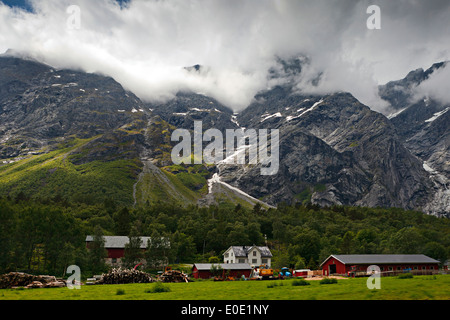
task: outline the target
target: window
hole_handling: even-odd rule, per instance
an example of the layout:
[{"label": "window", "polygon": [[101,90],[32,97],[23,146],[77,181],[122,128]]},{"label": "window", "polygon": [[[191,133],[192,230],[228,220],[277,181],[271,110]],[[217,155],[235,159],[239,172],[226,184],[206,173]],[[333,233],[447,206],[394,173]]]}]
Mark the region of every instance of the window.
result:
[{"label": "window", "polygon": [[393,267],[389,267],[389,271],[393,271]]},{"label": "window", "polygon": [[421,270],[426,270],[426,267],[424,266],[420,267],[423,269]]},{"label": "window", "polygon": [[398,265],[396,269],[399,271],[401,270],[401,267],[399,266]]},{"label": "window", "polygon": [[256,251],[253,251],[253,256],[256,256],[257,255]]},{"label": "window", "polygon": [[416,266],[414,266],[414,270],[418,270],[418,267]]},{"label": "window", "polygon": [[117,258],[112,258],[111,262],[113,263],[111,264],[116,264],[117,262]]},{"label": "window", "polygon": [[229,257],[229,253],[226,253],[225,256],[227,259]]},{"label": "window", "polygon": [[262,263],[265,264],[269,263],[268,262],[268,259],[262,259]]},{"label": "window", "polygon": [[431,266],[430,269],[433,270],[434,270],[434,266]]},{"label": "window", "polygon": [[257,263],[257,259],[252,259],[252,263]]},{"label": "window", "polygon": [[245,263],[245,259],[238,259],[238,262],[241,263]]}]

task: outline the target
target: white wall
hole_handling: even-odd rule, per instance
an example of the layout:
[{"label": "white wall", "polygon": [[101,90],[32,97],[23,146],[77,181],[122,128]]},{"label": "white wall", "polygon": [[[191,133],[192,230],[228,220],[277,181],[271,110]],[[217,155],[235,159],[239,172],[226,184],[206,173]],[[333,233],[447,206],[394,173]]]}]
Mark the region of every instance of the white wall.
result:
[{"label": "white wall", "polygon": [[224,254],[224,263],[247,263],[251,265],[258,266],[265,264],[270,267],[271,265],[271,258],[262,258],[261,255],[260,251],[256,248],[254,248],[248,253],[248,257],[235,257],[232,248],[229,248]]}]

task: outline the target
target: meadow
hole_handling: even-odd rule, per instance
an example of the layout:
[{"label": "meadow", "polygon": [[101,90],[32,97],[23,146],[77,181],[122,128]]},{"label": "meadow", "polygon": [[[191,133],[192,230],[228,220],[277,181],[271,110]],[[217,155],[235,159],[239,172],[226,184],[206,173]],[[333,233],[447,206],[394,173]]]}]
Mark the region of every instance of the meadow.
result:
[{"label": "meadow", "polygon": [[339,279],[335,284],[321,284],[320,281],[312,280],[308,281],[309,285],[293,285],[296,280],[236,281],[217,282],[209,280],[200,280],[187,283],[168,283],[162,285],[163,290],[155,290],[157,283],[143,284],[99,285],[84,285],[79,289],[58,288],[36,289],[6,289],[0,290],[0,300],[240,300],[377,300],[450,300],[450,275],[425,276],[417,276],[407,279],[392,277],[381,278],[381,289],[368,289],[366,284],[367,278],[359,278]]}]

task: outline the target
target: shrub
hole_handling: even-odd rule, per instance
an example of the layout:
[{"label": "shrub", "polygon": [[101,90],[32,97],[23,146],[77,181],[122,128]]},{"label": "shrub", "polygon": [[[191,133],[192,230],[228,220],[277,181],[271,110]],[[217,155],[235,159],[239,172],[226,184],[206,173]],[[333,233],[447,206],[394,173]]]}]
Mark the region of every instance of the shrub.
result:
[{"label": "shrub", "polygon": [[292,286],[301,286],[310,285],[310,282],[307,281],[303,279],[297,279],[292,281]]},{"label": "shrub", "polygon": [[404,279],[413,278],[413,274],[411,273],[403,273],[405,274],[400,274],[398,277],[398,279]]},{"label": "shrub", "polygon": [[267,284],[267,288],[273,288],[277,286],[284,286],[284,283],[282,282],[274,282]]},{"label": "shrub", "polygon": [[124,295],[125,294],[125,290],[121,289],[117,289],[116,294],[117,295]]},{"label": "shrub", "polygon": [[156,282],[153,286],[152,288],[146,290],[145,293],[154,293],[169,292],[172,290],[167,286],[160,282]]},{"label": "shrub", "polygon": [[325,278],[321,280],[320,283],[321,284],[334,284],[338,282],[337,279],[333,278]]}]

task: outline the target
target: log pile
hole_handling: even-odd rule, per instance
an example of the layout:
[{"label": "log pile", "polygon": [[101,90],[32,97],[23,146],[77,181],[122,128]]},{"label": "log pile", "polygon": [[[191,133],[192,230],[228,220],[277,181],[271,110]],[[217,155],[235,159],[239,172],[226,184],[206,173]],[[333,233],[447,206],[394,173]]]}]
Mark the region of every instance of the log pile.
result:
[{"label": "log pile", "polygon": [[21,272],[11,272],[7,274],[0,275],[0,289],[13,288],[19,287],[32,288],[41,288],[58,287],[62,287],[66,286],[65,280],[59,279],[55,278],[57,277],[46,275],[39,275],[37,276]]},{"label": "log pile", "polygon": [[106,273],[102,274],[100,280],[96,281],[95,284],[118,284],[139,283],[150,283],[155,281],[150,274],[138,270],[130,269],[115,268]]},{"label": "log pile", "polygon": [[159,281],[164,282],[189,282],[188,275],[180,271],[176,270],[168,270],[159,276]]}]

